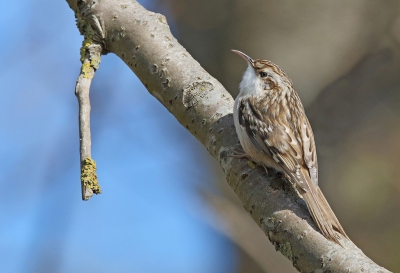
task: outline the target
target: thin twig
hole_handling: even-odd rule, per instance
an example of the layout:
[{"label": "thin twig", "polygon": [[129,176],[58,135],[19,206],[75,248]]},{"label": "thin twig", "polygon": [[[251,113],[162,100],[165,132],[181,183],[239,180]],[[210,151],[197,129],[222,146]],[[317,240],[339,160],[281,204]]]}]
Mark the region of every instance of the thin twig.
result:
[{"label": "thin twig", "polygon": [[91,157],[91,143],[90,120],[90,111],[91,109],[89,96],[90,86],[95,72],[99,65],[102,48],[99,44],[93,43],[92,39],[85,39],[81,49],[81,57],[82,67],[76,84],[75,93],[78,99],[79,109],[79,125],[80,147],[81,184],[82,190],[82,200],[87,200],[94,194],[101,194],[101,189],[98,183],[96,172],[96,163]]}]

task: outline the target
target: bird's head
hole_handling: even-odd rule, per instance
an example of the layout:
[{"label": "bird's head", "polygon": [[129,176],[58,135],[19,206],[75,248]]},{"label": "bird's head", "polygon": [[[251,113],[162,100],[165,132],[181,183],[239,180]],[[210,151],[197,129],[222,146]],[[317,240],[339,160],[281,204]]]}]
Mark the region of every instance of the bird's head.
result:
[{"label": "bird's head", "polygon": [[231,50],[247,61],[248,65],[247,70],[243,73],[243,78],[240,84],[240,90],[243,94],[256,95],[265,92],[271,92],[278,91],[282,87],[289,84],[292,87],[292,82],[287,76],[285,72],[277,65],[270,61],[266,60],[262,60],[258,59],[254,60],[243,52],[236,50]]}]

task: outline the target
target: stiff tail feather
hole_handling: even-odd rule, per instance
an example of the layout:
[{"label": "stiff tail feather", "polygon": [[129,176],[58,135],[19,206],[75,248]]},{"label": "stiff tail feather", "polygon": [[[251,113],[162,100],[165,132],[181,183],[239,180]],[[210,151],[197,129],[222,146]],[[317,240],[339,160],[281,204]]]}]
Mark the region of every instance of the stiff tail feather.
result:
[{"label": "stiff tail feather", "polygon": [[336,230],[345,237],[349,240],[351,240],[350,239],[345,232],[343,228],[336,217],[319,187],[317,187],[317,189],[319,200],[326,206],[324,206],[327,210],[326,215],[330,216],[330,222],[335,230]]},{"label": "stiff tail feather", "polygon": [[342,246],[339,240],[339,236],[335,232],[335,230],[341,234],[348,239],[349,239],[339,222],[320,189],[317,186],[316,188],[312,185],[309,191],[302,193],[303,198],[306,202],[307,206],[314,221],[324,236],[328,239]]}]

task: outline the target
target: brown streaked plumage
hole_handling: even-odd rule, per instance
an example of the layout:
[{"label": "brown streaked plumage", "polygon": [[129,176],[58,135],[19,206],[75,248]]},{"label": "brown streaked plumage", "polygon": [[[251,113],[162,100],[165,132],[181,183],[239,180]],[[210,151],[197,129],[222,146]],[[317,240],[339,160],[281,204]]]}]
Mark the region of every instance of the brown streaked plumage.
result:
[{"label": "brown streaked plumage", "polygon": [[305,200],[311,215],[319,229],[326,238],[341,245],[337,231],[348,239],[346,234],[318,186],[318,168],[315,143],[312,130],[299,97],[286,73],[278,65],[266,60],[254,60],[240,51],[231,50],[249,62],[240,85],[240,92],[235,101],[234,112],[235,127],[242,146],[248,157],[266,167],[271,167],[288,175],[299,193]]}]

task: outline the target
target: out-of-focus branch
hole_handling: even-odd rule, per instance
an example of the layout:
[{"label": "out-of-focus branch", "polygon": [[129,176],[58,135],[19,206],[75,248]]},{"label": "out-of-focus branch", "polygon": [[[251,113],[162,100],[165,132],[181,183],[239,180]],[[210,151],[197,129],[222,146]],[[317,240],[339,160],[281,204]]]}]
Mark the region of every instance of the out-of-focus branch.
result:
[{"label": "out-of-focus branch", "polygon": [[229,238],[261,268],[265,272],[285,272],[285,273],[297,271],[287,263],[284,264],[283,257],[275,257],[272,252],[276,251],[273,246],[267,245],[267,240],[259,237],[263,235],[261,230],[249,219],[249,215],[242,209],[231,201],[221,196],[218,196],[210,192],[201,190],[200,192],[206,201],[211,205],[218,215],[218,220],[214,219],[211,217],[206,219],[208,224]]},{"label": "out-of-focus branch", "polygon": [[231,96],[218,81],[208,74],[173,37],[164,16],[148,11],[135,1],[127,0],[79,1],[79,9],[76,0],[66,0],[78,15],[83,12],[96,17],[98,22],[102,26],[106,48],[121,58],[139,78],[151,94],[157,98],[177,119],[185,127],[202,143],[219,163],[225,173],[228,182],[239,197],[247,210],[278,250],[288,258],[300,272],[389,272],[377,265],[367,257],[352,242],[342,239],[343,248],[325,239],[316,229],[304,203],[282,177],[272,169],[267,176],[262,168],[253,168],[247,164],[247,160],[229,157],[231,149],[240,147],[235,131],[232,117],[233,101]]}]

